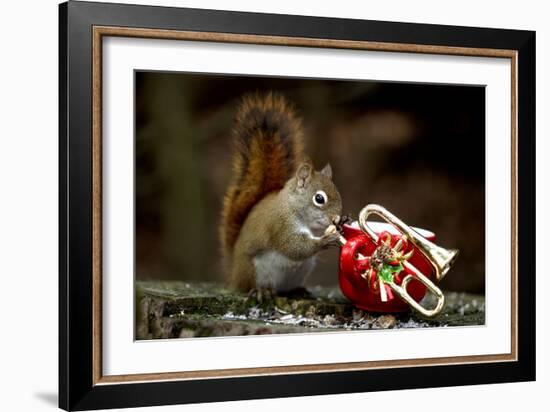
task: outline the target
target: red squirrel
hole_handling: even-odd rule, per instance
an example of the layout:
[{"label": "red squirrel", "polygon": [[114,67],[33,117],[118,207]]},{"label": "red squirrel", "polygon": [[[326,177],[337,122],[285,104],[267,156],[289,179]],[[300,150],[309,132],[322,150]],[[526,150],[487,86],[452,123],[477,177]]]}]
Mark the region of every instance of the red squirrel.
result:
[{"label": "red squirrel", "polygon": [[304,281],[314,268],[316,254],[322,249],[338,244],[339,235],[334,226],[340,219],[342,207],[340,195],[332,180],[332,171],[329,163],[320,171],[314,170],[311,162],[303,153],[303,133],[301,121],[296,115],[293,108],[281,95],[270,93],[265,95],[249,95],[244,97],[237,112],[233,132],[235,147],[232,161],[233,165],[232,179],[224,199],[220,234],[226,273],[230,285],[243,291],[266,290],[277,293],[304,289]]}]

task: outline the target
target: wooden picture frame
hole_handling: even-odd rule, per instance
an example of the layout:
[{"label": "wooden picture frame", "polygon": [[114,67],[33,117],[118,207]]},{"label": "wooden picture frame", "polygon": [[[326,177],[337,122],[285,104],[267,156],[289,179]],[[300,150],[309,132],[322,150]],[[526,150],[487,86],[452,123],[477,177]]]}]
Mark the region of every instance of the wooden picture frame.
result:
[{"label": "wooden picture frame", "polygon": [[[535,380],[535,36],[535,32],[523,31],[279,15],[82,2],[71,2],[60,4],[59,14],[60,160],[59,349],[59,406],[67,410],[78,410],[312,395]],[[512,187],[510,224],[512,229],[511,256],[511,351],[507,354],[283,366],[109,376],[102,374],[102,232],[102,124],[102,39],[106,36],[303,47],[381,51],[510,59],[512,68],[510,117],[512,136],[511,177]]]}]

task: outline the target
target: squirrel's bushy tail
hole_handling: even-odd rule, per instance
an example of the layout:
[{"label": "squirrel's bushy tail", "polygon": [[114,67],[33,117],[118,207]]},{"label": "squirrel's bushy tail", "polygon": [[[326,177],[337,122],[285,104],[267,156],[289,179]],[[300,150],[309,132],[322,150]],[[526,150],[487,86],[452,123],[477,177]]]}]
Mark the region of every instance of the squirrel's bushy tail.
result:
[{"label": "squirrel's bushy tail", "polygon": [[265,95],[249,95],[244,97],[237,112],[233,132],[235,144],[233,163],[233,175],[224,200],[222,217],[221,236],[222,247],[225,258],[229,257],[244,222],[252,207],[269,193],[281,189],[294,172],[302,157],[302,127],[291,106],[281,95],[270,93]]}]

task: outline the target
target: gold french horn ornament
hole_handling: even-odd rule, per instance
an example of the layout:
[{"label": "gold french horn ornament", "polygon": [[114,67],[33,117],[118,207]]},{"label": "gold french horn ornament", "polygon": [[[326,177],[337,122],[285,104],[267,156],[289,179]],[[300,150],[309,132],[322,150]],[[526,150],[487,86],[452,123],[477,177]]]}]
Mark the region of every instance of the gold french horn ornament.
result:
[{"label": "gold french horn ornament", "polygon": [[[410,227],[382,206],[370,203],[361,210],[357,224],[343,225],[343,236],[339,236],[341,245],[339,281],[343,294],[361,309],[378,312],[398,312],[403,310],[403,304],[394,298],[394,294],[419,313],[427,317],[433,317],[440,313],[444,305],[444,295],[431,279],[440,282],[448,272],[460,252],[456,249],[446,249],[426,239],[434,234]],[[434,295],[436,305],[431,308],[423,307],[420,303],[427,290]],[[382,218],[385,223],[367,221],[372,215]],[[412,286],[414,281],[423,285],[426,289]],[[424,238],[419,232],[428,234]]]}]

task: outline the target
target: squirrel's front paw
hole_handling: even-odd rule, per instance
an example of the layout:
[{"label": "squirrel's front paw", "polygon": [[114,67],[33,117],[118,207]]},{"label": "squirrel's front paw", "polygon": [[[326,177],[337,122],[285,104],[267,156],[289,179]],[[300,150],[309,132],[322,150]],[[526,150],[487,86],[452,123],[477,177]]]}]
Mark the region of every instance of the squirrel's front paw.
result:
[{"label": "squirrel's front paw", "polygon": [[325,229],[324,235],[337,234],[338,232],[336,225],[332,224]]},{"label": "squirrel's front paw", "polygon": [[324,234],[321,239],[322,239],[323,247],[338,246],[339,244],[340,233],[338,231],[335,225],[332,225],[328,226],[324,233]]}]

